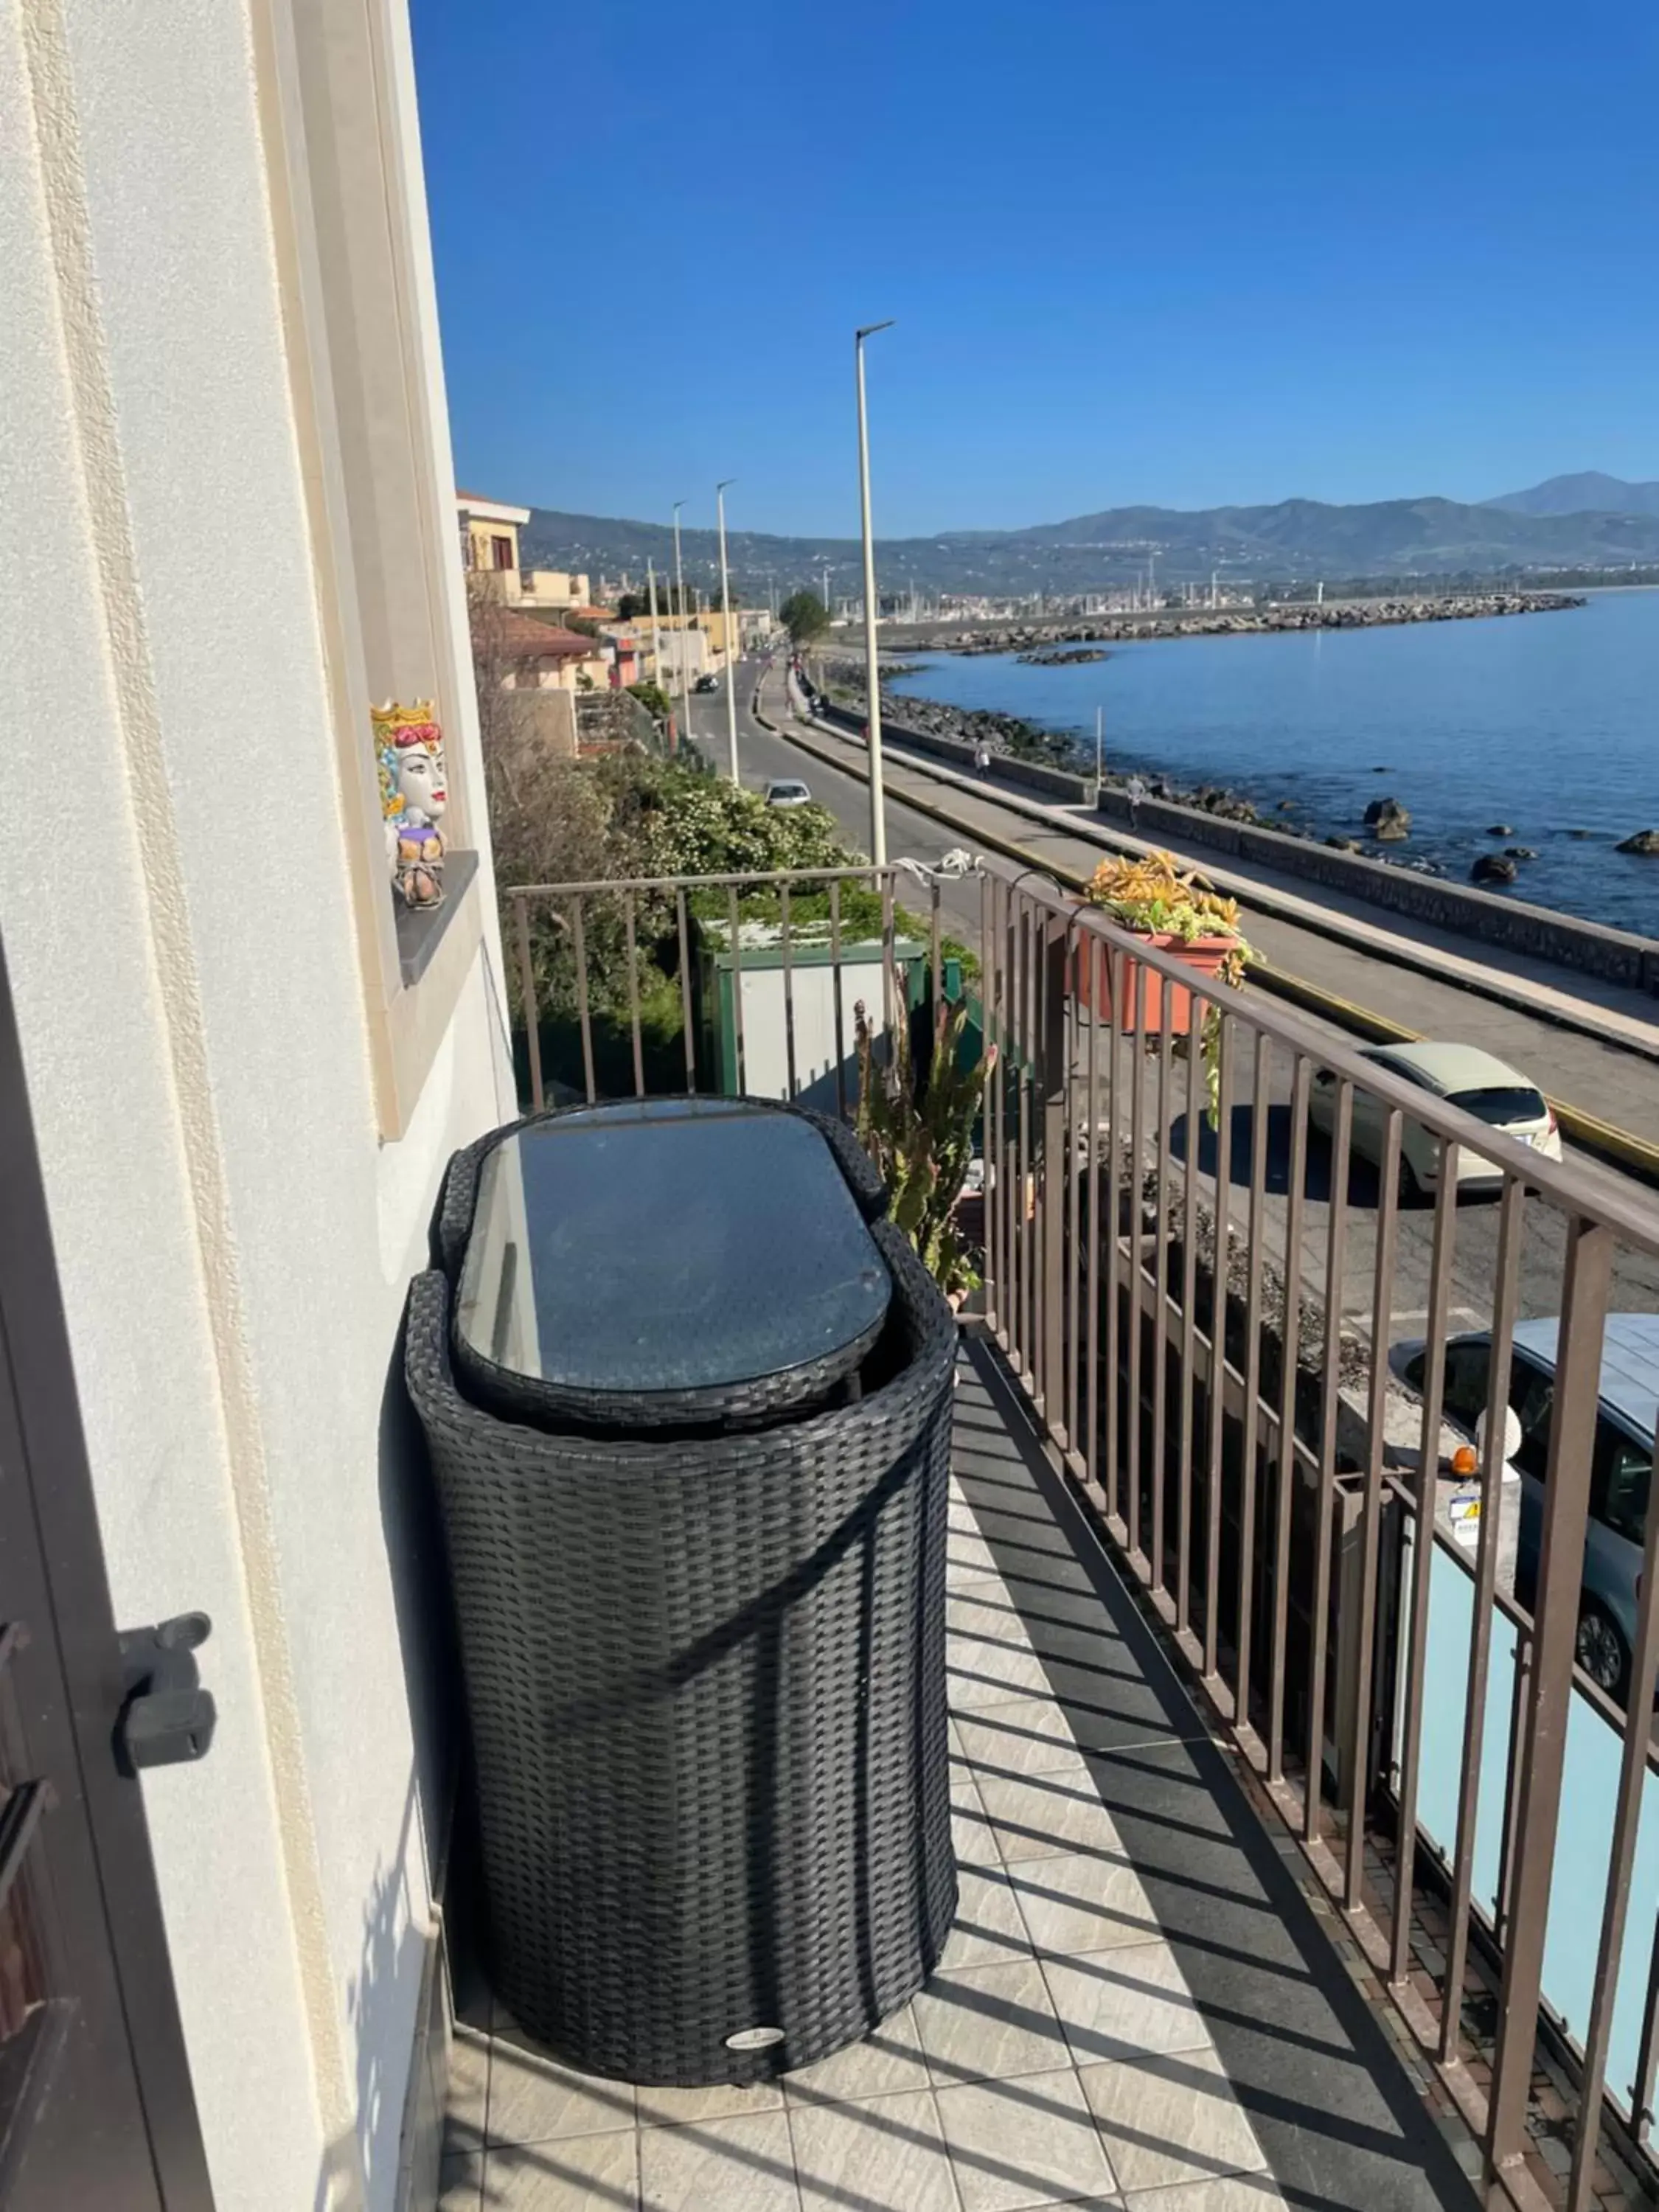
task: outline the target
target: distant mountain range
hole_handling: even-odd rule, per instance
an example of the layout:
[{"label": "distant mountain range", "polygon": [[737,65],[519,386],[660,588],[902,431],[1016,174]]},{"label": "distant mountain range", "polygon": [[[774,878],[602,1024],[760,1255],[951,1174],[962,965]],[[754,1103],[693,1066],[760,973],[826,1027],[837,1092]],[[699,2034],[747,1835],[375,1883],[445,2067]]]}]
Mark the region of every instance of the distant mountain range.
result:
[{"label": "distant mountain range", "polygon": [[[1631,483],[1594,472],[1563,477],[1478,504],[1430,497],[1341,506],[1296,498],[1271,505],[1184,511],[1144,506],[1110,509],[1014,532],[963,532],[878,542],[878,568],[883,591],[1073,595],[1128,582],[1153,565],[1159,582],[1243,582],[1527,575],[1659,564],[1659,483]],[[524,535],[526,563],[644,580],[648,561],[662,579],[672,575],[673,541],[670,526],[535,509]],[[823,591],[826,568],[832,597],[856,596],[860,588],[860,545],[854,538],[792,537],[729,531],[728,555],[736,594],[751,600],[774,584],[781,593],[807,583]],[[714,532],[687,530],[682,537],[687,580],[707,592],[718,581],[718,547]]]},{"label": "distant mountain range", "polygon": [[1659,515],[1659,481],[1632,483],[1594,471],[1554,477],[1527,490],[1501,495],[1486,503],[1514,513],[1535,516],[1561,516],[1594,512],[1645,515]]}]

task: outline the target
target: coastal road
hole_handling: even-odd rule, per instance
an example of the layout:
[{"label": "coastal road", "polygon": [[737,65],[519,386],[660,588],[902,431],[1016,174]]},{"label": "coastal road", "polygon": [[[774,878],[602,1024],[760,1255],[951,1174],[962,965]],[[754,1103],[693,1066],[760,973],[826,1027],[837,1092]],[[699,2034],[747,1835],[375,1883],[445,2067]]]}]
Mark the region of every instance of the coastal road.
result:
[{"label": "coastal road", "polygon": [[[757,721],[750,708],[762,665],[751,661],[740,671],[738,691],[739,762],[744,781],[758,789],[775,776],[804,779],[860,850],[868,845],[868,791],[862,776],[819,759]],[[1471,1330],[1489,1322],[1497,1262],[1498,1209],[1477,1200],[1459,1207],[1453,1266],[1452,1328]],[[1377,1198],[1376,1170],[1357,1161],[1351,1176],[1341,1305],[1350,1328],[1370,1335]],[[1291,1069],[1286,1054],[1270,1054],[1262,1103],[1267,1122],[1267,1204],[1263,1224],[1265,1249],[1280,1263],[1288,1231]],[[1098,848],[1000,807],[994,793],[951,793],[951,805],[966,823],[1012,839],[1034,856],[1077,871],[1098,856]],[[1528,1200],[1521,1255],[1521,1306],[1523,1316],[1559,1313],[1565,1228],[1555,1208]],[[1394,1338],[1420,1333],[1427,1316],[1433,1209],[1416,1206],[1401,1212],[1389,1327]],[[907,803],[903,794],[912,774],[896,757],[889,757],[888,849],[930,865],[973,838],[972,829],[950,827]],[[1304,1290],[1323,1301],[1329,1212],[1329,1152],[1316,1135],[1309,1143],[1301,1235]],[[1228,1211],[1242,1237],[1247,1227],[1254,1107],[1248,1068],[1236,1083]],[[1625,1310],[1659,1311],[1659,1261],[1627,1249],[1619,1258],[1614,1304]],[[1164,1101],[1173,1177],[1179,1187],[1188,1138],[1184,1066],[1176,1062]],[[949,928],[976,947],[981,915],[977,887],[947,882],[941,895]],[[1579,1152],[1576,1162],[1615,1200],[1654,1218],[1652,1195],[1632,1180]],[[714,758],[724,761],[726,747],[725,698],[716,696],[693,702],[694,732]],[[1159,1123],[1156,1060],[1139,1060],[1147,1147],[1155,1147]],[[1214,1135],[1200,1121],[1197,1155],[1204,1203],[1211,1201],[1217,1156]],[[764,679],[763,711],[781,729],[786,720],[781,678],[776,671]],[[1352,1044],[1352,1034],[1311,1012],[1302,1015],[1310,1030]],[[1354,954],[1347,953],[1341,979],[1357,998]],[[1659,1091],[1659,1074],[1650,1063],[1629,1061]],[[1453,1006],[1477,1011],[1483,1003],[1457,992]],[[1544,1048],[1564,1042],[1563,1033],[1543,1028]],[[1124,1097],[1134,1078],[1127,1063],[1120,1070]],[[931,796],[927,784],[917,778],[918,795]],[[1443,1033],[1469,1036],[1468,1024]]]}]

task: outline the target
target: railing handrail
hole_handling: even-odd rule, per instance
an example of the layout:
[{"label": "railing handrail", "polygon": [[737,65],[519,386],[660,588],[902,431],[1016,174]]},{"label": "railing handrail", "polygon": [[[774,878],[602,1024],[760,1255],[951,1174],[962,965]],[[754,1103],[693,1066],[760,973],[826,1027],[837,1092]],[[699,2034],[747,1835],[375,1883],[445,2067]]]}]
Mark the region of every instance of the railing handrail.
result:
[{"label": "railing handrail", "polygon": [[859,866],[830,866],[775,870],[755,870],[723,874],[618,878],[551,884],[501,884],[501,895],[520,900],[533,897],[598,895],[611,892],[659,890],[670,894],[684,890],[787,883],[804,880],[817,883],[896,877],[902,872],[890,863],[880,866],[872,863]]},{"label": "railing handrail", "polygon": [[1080,932],[1093,935],[1230,1018],[1235,1018],[1402,1112],[1442,1139],[1494,1160],[1575,1214],[1608,1229],[1653,1256],[1659,1256],[1659,1205],[1638,1189],[1608,1191],[1593,1170],[1573,1160],[1554,1161],[1361,1054],[1355,1047],[1315,1028],[1299,1011],[1266,999],[1252,998],[1244,1008],[1233,988],[1195,972],[1176,955],[1161,951],[1065,889],[1042,871],[1016,868],[998,856],[985,855],[975,863],[987,873],[1029,896],[1046,896],[1034,889],[1032,878],[1054,886],[1047,902]]}]

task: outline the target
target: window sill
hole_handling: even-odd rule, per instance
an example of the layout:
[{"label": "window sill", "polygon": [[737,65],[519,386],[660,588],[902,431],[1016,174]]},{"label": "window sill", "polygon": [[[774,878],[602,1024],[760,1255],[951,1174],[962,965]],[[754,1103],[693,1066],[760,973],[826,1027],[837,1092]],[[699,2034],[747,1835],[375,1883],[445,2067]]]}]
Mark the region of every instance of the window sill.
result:
[{"label": "window sill", "polygon": [[477,872],[477,854],[471,851],[451,852],[445,855],[443,878],[446,897],[441,904],[416,908],[398,902],[396,914],[396,936],[402,986],[407,990],[419,984],[453,918],[468,908],[467,894]]}]

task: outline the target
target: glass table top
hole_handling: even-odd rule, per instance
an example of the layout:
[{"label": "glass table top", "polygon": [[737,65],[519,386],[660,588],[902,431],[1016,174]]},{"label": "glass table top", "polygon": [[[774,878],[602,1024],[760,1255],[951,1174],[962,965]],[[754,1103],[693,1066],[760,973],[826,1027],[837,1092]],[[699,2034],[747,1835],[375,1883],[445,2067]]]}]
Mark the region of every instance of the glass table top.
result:
[{"label": "glass table top", "polygon": [[580,1109],[507,1137],[484,1157],[457,1301],[456,1328],[463,1346],[496,1366],[563,1388],[596,1394],[722,1389],[831,1358],[878,1329],[892,1291],[888,1270],[824,1138],[802,1117],[725,1099],[638,1101]]}]

